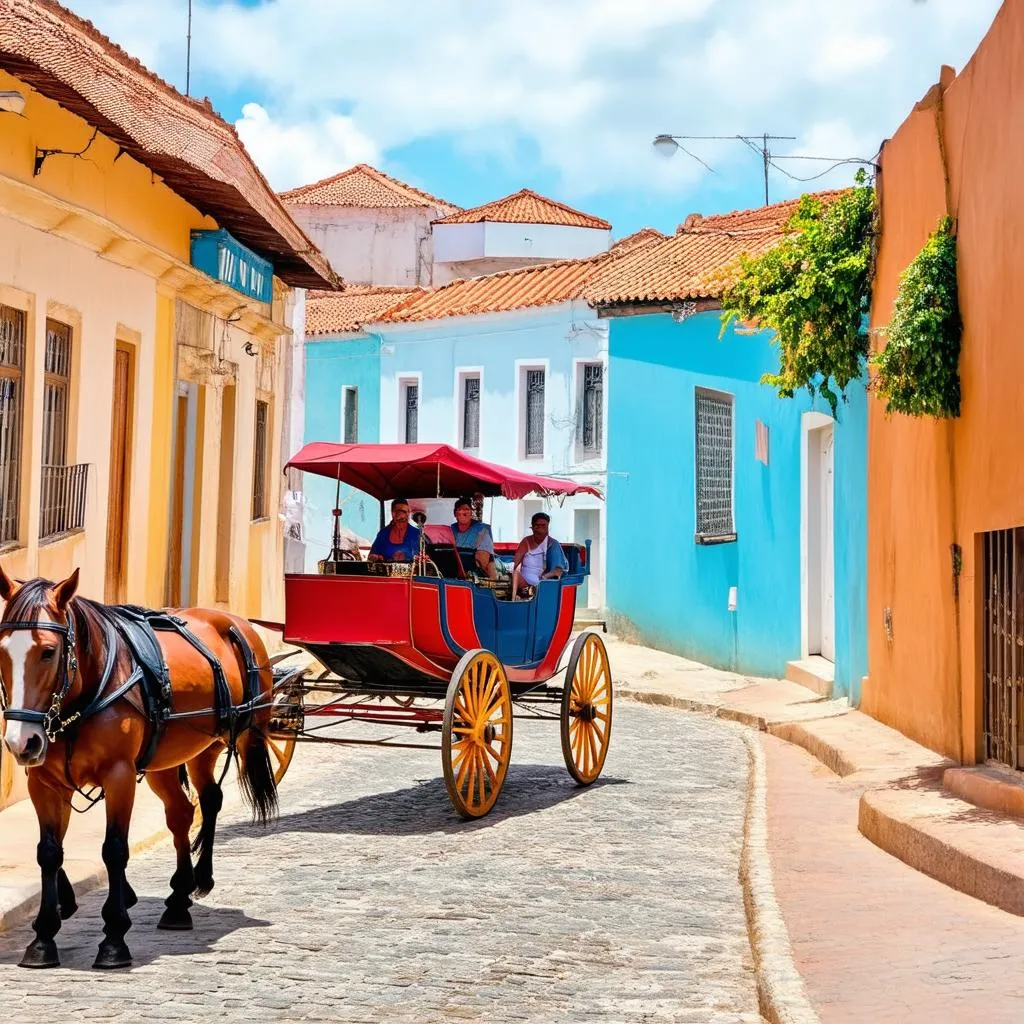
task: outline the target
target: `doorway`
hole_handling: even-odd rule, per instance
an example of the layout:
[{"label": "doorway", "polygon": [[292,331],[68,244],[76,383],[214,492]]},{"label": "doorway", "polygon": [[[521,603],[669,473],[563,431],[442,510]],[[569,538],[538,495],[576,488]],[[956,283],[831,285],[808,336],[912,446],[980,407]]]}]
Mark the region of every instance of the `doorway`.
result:
[{"label": "doorway", "polygon": [[583,584],[577,592],[577,607],[595,609],[603,607],[603,588],[601,550],[601,515],[598,509],[575,509],[574,514],[574,542],[581,545],[590,539],[590,575],[584,578]]},{"label": "doorway", "polygon": [[230,556],[232,533],[232,507],[234,496],[234,475],[236,412],[236,385],[225,386],[222,395],[221,436],[216,557],[216,601],[227,604],[230,600]]},{"label": "doorway", "polygon": [[134,351],[128,344],[118,342],[115,352],[111,425],[110,468],[109,478],[105,584],[105,601],[109,604],[123,603],[126,598],[126,567],[128,515],[130,480],[133,393],[134,387]]},{"label": "doorway", "polygon": [[819,655],[829,661],[835,662],[835,548],[834,525],[834,423],[822,415],[827,424],[808,429],[806,435],[806,484],[804,518],[806,551],[807,613],[806,623],[807,655]]},{"label": "doorway", "polygon": [[195,600],[193,582],[193,522],[195,511],[195,487],[197,476],[197,442],[199,427],[199,387],[194,382],[177,381],[174,414],[174,448],[172,456],[172,485],[170,530],[168,560],[168,604],[173,607],[181,607]]}]

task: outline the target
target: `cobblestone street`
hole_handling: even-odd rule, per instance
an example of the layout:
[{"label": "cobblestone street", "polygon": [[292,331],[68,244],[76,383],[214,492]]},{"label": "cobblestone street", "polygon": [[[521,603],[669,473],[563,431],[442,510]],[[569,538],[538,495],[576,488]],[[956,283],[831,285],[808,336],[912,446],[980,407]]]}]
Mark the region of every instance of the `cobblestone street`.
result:
[{"label": "cobblestone street", "polygon": [[132,971],[107,976],[90,970],[101,930],[99,890],[89,894],[58,936],[63,968],[34,974],[14,966],[32,935],[27,923],[0,937],[0,973],[11,1021],[95,1019],[298,1021],[687,1021],[696,1024],[759,1020],[738,872],[748,757],[737,729],[713,719],[619,702],[612,746],[602,779],[587,791],[573,787],[561,762],[557,724],[517,720],[512,766],[498,808],[480,823],[459,822],[447,801],[438,752],[301,745],[281,789],[282,818],[263,835],[236,809],[222,817],[215,858],[216,890],[193,910],[196,927],[190,934],[155,931],[174,860],[169,843],[131,861],[128,874],[140,897],[128,939],[136,960]]}]

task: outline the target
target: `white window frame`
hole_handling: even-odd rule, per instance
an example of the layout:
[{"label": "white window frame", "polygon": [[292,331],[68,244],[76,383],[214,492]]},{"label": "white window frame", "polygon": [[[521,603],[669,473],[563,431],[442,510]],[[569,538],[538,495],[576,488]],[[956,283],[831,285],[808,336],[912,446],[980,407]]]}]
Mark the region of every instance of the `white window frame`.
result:
[{"label": "white window frame", "polygon": [[[549,450],[548,427],[551,376],[549,359],[525,359],[515,361],[515,374],[517,421],[517,456],[520,461],[538,462],[547,459]],[[543,421],[542,454],[526,455],[526,431],[527,427],[526,414],[526,375],[529,370],[540,370],[544,372],[545,392],[545,409]]]},{"label": "white window frame", "polygon": [[[453,435],[458,448],[473,452],[479,452],[483,446],[483,407],[484,385],[484,370],[482,366],[464,366],[456,368],[454,379],[454,414]],[[466,449],[464,424],[465,380],[476,377],[479,381],[479,391],[480,395],[478,433],[478,447],[471,449]]]},{"label": "white window frame", "polygon": [[417,419],[417,441],[419,437],[419,428],[422,423],[423,391],[422,381],[422,372],[400,374],[397,378],[398,430],[398,443],[406,443],[406,417],[407,403],[406,390],[409,385],[415,385],[418,390]]},{"label": "white window frame", "polygon": [[[694,440],[693,465],[694,473],[694,533],[695,543],[704,545],[733,542],[737,540],[735,512],[736,460],[736,402],[734,394],[715,389],[699,387],[694,388],[694,404],[693,408]],[[728,403],[731,409],[730,458],[730,520],[731,532],[707,533],[701,531],[698,511],[699,493],[698,467],[700,454],[699,449],[700,438],[698,432],[698,400],[701,395]]]},{"label": "white window frame", "polygon": [[[341,397],[341,420],[340,439],[343,444],[358,443],[359,437],[359,387],[356,385],[343,385]],[[346,435],[346,404],[350,395],[354,396],[355,408],[355,440],[349,441]]]},{"label": "white window frame", "polygon": [[[596,355],[592,358],[574,358],[573,363],[575,406],[575,450],[577,463],[595,462],[604,458],[606,454],[608,415],[608,359],[603,355]],[[585,413],[584,402],[585,367],[599,364],[602,368],[601,446],[597,451],[591,452],[586,451],[583,446],[584,417]]]}]

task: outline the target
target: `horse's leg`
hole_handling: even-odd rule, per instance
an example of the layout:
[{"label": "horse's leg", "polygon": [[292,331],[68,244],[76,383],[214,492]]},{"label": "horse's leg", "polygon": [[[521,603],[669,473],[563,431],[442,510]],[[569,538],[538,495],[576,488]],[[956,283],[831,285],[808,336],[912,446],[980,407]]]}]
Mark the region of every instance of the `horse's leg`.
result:
[{"label": "horse's leg", "polygon": [[136,777],[133,764],[126,760],[115,764],[103,780],[107,818],[106,837],[102,847],[102,857],[107,870],[109,883],[108,896],[102,908],[105,938],[100,944],[94,967],[104,969],[129,967],[133,959],[123,938],[132,925],[128,913],[127,898],[131,888],[127,885],[126,872],[129,855],[128,835],[136,788]]},{"label": "horse's leg", "polygon": [[[64,869],[60,867],[57,874],[57,886],[60,918],[65,921],[75,914],[78,909],[77,899],[73,888]],[[70,798],[64,802],[62,810],[62,822],[59,836],[62,845],[69,825],[72,811]]]},{"label": "horse's leg", "polygon": [[176,869],[170,880],[172,892],[165,901],[166,909],[158,924],[158,928],[168,930],[191,930],[193,924],[189,909],[192,904],[191,895],[195,888],[195,877],[191,860],[189,833],[194,817],[194,806],[182,786],[179,771],[177,767],[147,774],[147,783],[164,804],[166,825],[173,836],[177,859]]},{"label": "horse's leg", "polygon": [[199,805],[202,820],[200,830],[192,846],[192,852],[198,854],[195,866],[195,896],[202,897],[208,895],[214,887],[213,866],[213,849],[217,817],[223,804],[223,794],[216,775],[216,762],[224,746],[217,742],[188,763],[188,773],[193,785],[199,796]]},{"label": "horse's leg", "polygon": [[63,854],[62,844],[70,813],[70,805],[68,795],[47,785],[34,770],[28,776],[29,794],[37,814],[40,831],[40,839],[37,849],[37,859],[41,872],[41,895],[39,912],[32,925],[37,938],[27,948],[19,966],[29,968],[46,968],[59,966],[59,959],[55,938],[61,926],[59,878],[62,874]]}]

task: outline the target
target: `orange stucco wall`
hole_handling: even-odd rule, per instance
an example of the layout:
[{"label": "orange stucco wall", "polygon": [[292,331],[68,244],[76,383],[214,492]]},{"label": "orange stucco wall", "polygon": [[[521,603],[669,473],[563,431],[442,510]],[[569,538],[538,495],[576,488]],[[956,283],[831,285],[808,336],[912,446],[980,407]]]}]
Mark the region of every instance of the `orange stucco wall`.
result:
[{"label": "orange stucco wall", "polygon": [[[968,67],[954,80],[950,73],[915,109],[883,150],[880,183],[882,229],[871,326],[884,326],[889,318],[901,275],[946,211],[947,196],[958,227],[958,278],[964,329],[961,357],[962,414],[956,421],[939,422],[886,414],[882,402],[873,401],[869,417],[868,643],[870,672],[863,691],[863,709],[935,750],[968,762],[980,760],[980,674],[976,542],[979,533],[1024,524],[1024,466],[1020,440],[1024,433],[1024,346],[1020,339],[1024,258],[1024,141],[1018,113],[1024,106],[1024,0],[1007,0]],[[953,594],[952,545],[955,541],[962,549],[959,608]],[[946,188],[936,122],[942,123],[950,179]]]}]

